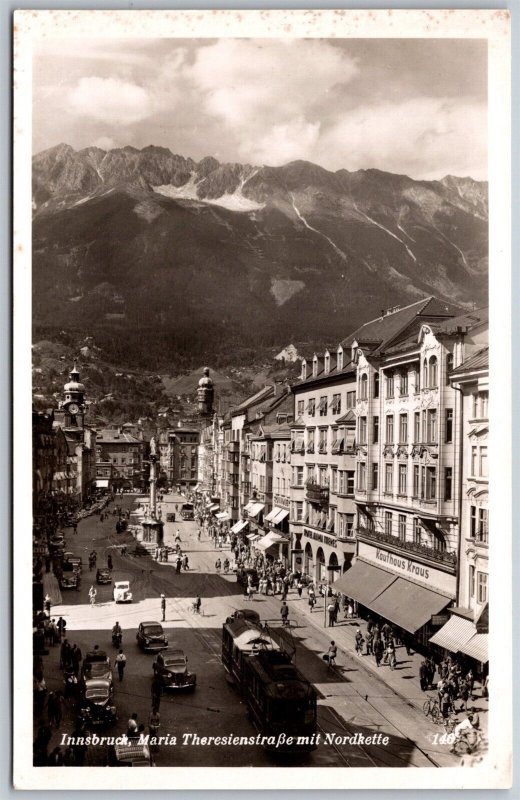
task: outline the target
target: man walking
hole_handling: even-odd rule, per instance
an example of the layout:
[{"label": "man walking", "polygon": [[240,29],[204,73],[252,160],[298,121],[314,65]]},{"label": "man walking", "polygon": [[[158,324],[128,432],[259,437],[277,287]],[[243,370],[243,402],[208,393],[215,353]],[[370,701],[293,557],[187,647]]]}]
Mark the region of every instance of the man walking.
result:
[{"label": "man walking", "polygon": [[124,654],[122,649],[120,649],[118,654],[115,659],[115,663],[118,673],[119,677],[119,681],[121,682],[123,681],[125,666],[126,668],[126,657]]},{"label": "man walking", "polygon": [[281,615],[282,623],[283,626],[287,626],[288,624],[289,609],[287,604],[286,601],[283,601],[282,604],[280,611]]},{"label": "man walking", "polygon": [[333,627],[335,622],[335,605],[332,601],[328,604],[327,608],[328,614],[328,623],[330,627]]},{"label": "man walking", "polygon": [[159,712],[163,688],[161,680],[156,676],[152,679],[151,692],[151,701],[152,707],[155,707]]},{"label": "man walking", "polygon": [[164,594],[161,594],[161,603],[162,619],[163,623],[165,621],[166,605],[166,599]]},{"label": "man walking", "polygon": [[334,640],[332,640],[329,647],[327,652],[328,658],[328,664],[329,668],[337,665],[335,660],[337,656],[337,647]]}]

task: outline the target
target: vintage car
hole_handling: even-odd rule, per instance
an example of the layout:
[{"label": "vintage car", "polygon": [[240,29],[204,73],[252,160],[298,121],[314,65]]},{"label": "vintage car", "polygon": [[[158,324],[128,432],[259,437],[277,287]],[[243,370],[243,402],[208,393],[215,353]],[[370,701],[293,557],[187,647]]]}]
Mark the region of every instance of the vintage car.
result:
[{"label": "vintage car", "polygon": [[257,589],[259,585],[259,579],[257,571],[255,568],[239,568],[236,574],[237,578],[237,582],[246,587],[247,587],[250,582],[252,586]]},{"label": "vintage car", "polygon": [[75,589],[79,591],[81,582],[80,574],[68,563],[64,563],[62,568],[63,570],[59,583],[61,589]]},{"label": "vintage car", "polygon": [[111,572],[108,568],[101,568],[97,569],[96,576],[96,583],[99,585],[103,585],[112,583],[112,579]]},{"label": "vintage car", "polygon": [[195,673],[189,672],[187,666],[188,660],[182,649],[167,648],[158,654],[157,658],[153,666],[154,673],[161,681],[164,689],[179,690],[194,690],[196,685],[196,677]]},{"label": "vintage car", "polygon": [[192,503],[184,503],[181,507],[180,513],[182,520],[194,520],[194,507]]},{"label": "vintage car", "polygon": [[83,660],[80,680],[82,691],[86,691],[87,684],[93,680],[105,680],[112,683],[112,672],[109,658],[106,652],[99,649],[87,652]]},{"label": "vintage car", "polygon": [[133,598],[132,592],[129,589],[130,584],[129,581],[117,581],[114,583],[113,594],[113,598],[116,603],[131,603]]},{"label": "vintage car", "polygon": [[114,723],[117,719],[117,710],[113,702],[113,686],[111,680],[101,679],[92,679],[85,682],[84,690],[79,713],[79,718],[87,727],[99,725],[109,725]]},{"label": "vintage car", "polygon": [[154,621],[140,622],[136,637],[138,645],[145,651],[162,650],[168,646],[168,642],[161,624]]},{"label": "vintage car", "polygon": [[145,744],[141,744],[136,740],[130,740],[125,744],[116,744],[109,747],[107,758],[107,765],[110,767],[144,767],[155,766],[150,753],[149,747]]},{"label": "vintage car", "polygon": [[166,514],[166,521],[169,522],[175,522],[176,518],[176,516],[174,512],[171,512]]},{"label": "vintage car", "polygon": [[82,571],[82,558],[73,554],[69,552],[65,552],[63,557],[64,565],[63,563],[64,570],[66,565],[70,565],[76,572],[81,573]]}]

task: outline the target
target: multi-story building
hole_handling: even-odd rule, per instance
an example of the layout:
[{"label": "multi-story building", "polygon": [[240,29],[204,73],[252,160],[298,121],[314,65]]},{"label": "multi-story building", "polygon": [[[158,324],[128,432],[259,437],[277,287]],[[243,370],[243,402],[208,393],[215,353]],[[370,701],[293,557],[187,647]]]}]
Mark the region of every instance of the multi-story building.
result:
[{"label": "multi-story building", "polygon": [[291,502],[290,529],[292,540],[293,569],[301,569],[317,581],[331,580],[349,567],[355,551],[355,510],[354,498],[355,456],[354,443],[355,423],[356,369],[350,361],[350,351],[345,358],[343,348],[339,347],[336,352],[326,351],[323,356],[315,354],[312,360],[304,359],[302,366],[302,380],[293,386],[295,409],[295,421],[292,425],[291,452]]},{"label": "multi-story building", "polygon": [[170,468],[169,479],[172,484],[176,484],[182,487],[194,488],[198,481],[198,448],[200,436],[198,428],[180,426],[169,432],[170,456]]},{"label": "multi-story building", "polygon": [[116,491],[127,489],[140,489],[143,485],[143,468],[144,442],[127,433],[121,428],[103,429],[97,432],[96,441],[96,468],[101,474],[96,480],[100,488],[105,488]]},{"label": "multi-story building", "polygon": [[489,382],[489,352],[486,346],[464,360],[451,374],[451,383],[460,393],[460,445],[462,449],[461,470],[459,572],[457,605],[449,610],[451,617],[432,639],[433,643],[453,653],[462,652],[475,661],[476,672],[485,672],[488,659],[488,643],[489,505],[488,452],[489,420],[488,404]]},{"label": "multi-story building", "polygon": [[458,394],[448,379],[453,369],[462,362],[466,348],[478,341],[486,313],[459,316],[461,310],[432,297],[401,309],[396,309],[364,325],[342,343],[356,365],[357,394],[356,403],[356,470],[355,497],[358,514],[356,564],[337,586],[365,608],[404,629],[423,645],[446,619],[446,608],[456,600],[459,535],[460,451],[458,444]]}]

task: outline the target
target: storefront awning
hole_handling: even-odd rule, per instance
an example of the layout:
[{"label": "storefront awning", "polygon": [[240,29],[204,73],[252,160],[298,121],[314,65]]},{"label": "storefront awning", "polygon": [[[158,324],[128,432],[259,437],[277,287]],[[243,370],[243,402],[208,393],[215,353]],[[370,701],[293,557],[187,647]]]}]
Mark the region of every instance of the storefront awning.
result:
[{"label": "storefront awning", "polygon": [[249,517],[256,517],[264,508],[264,504],[262,503],[254,503],[250,509],[248,509],[248,513]]},{"label": "storefront awning", "polygon": [[453,614],[448,621],[429,641],[434,644],[445,649],[454,654],[460,652],[470,656],[476,660],[484,663],[488,661],[488,634],[477,633],[475,625],[473,621]]},{"label": "storefront awning", "polygon": [[273,531],[271,531],[263,537],[254,543],[256,548],[265,551],[270,547],[279,545],[281,543],[287,543],[289,540]]},{"label": "storefront awning", "polygon": [[429,621],[432,615],[437,614],[451,602],[448,597],[420,586],[398,576],[394,582],[371,602],[370,608],[381,616],[413,634]]},{"label": "storefront awning", "polygon": [[273,524],[277,525],[281,523],[289,514],[289,511],[284,509],[280,509],[279,512],[273,520],[272,519]]},{"label": "storefront awning", "polygon": [[248,513],[253,506],[254,505],[254,501],[251,501],[247,503],[243,510]]},{"label": "storefront awning", "polygon": [[209,511],[213,513],[214,512],[219,511],[220,507],[218,504],[214,504],[209,507]]},{"label": "storefront awning", "polygon": [[222,522],[222,521],[229,520],[230,516],[228,512],[220,512],[215,514],[216,519]]},{"label": "storefront awning", "polygon": [[278,513],[280,513],[281,509],[277,507],[274,507],[264,518],[264,522],[273,522]]},{"label": "storefront awning", "polygon": [[95,484],[97,488],[108,488],[109,486],[109,479],[96,479]]},{"label": "storefront awning", "polygon": [[238,533],[242,531],[248,525],[248,521],[246,520],[241,520],[233,525],[230,530],[233,533]]},{"label": "storefront awning", "polygon": [[261,538],[259,534],[253,533],[246,536],[246,538],[252,543]]},{"label": "storefront awning", "polygon": [[338,591],[370,608],[372,600],[380,594],[397,579],[397,576],[378,568],[358,559],[354,565],[343,575],[334,582],[333,587],[334,591]]}]

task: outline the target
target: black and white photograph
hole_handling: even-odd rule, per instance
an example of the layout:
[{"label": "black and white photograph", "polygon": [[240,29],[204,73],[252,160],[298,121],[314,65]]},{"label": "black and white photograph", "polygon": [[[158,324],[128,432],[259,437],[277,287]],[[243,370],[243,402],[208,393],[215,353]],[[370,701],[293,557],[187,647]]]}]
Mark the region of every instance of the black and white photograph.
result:
[{"label": "black and white photograph", "polygon": [[[14,784],[21,789],[109,788],[508,788],[511,780],[511,667],[509,65],[508,11],[387,11],[19,11],[14,18],[14,587]],[[110,767],[154,767],[131,777]]]}]

